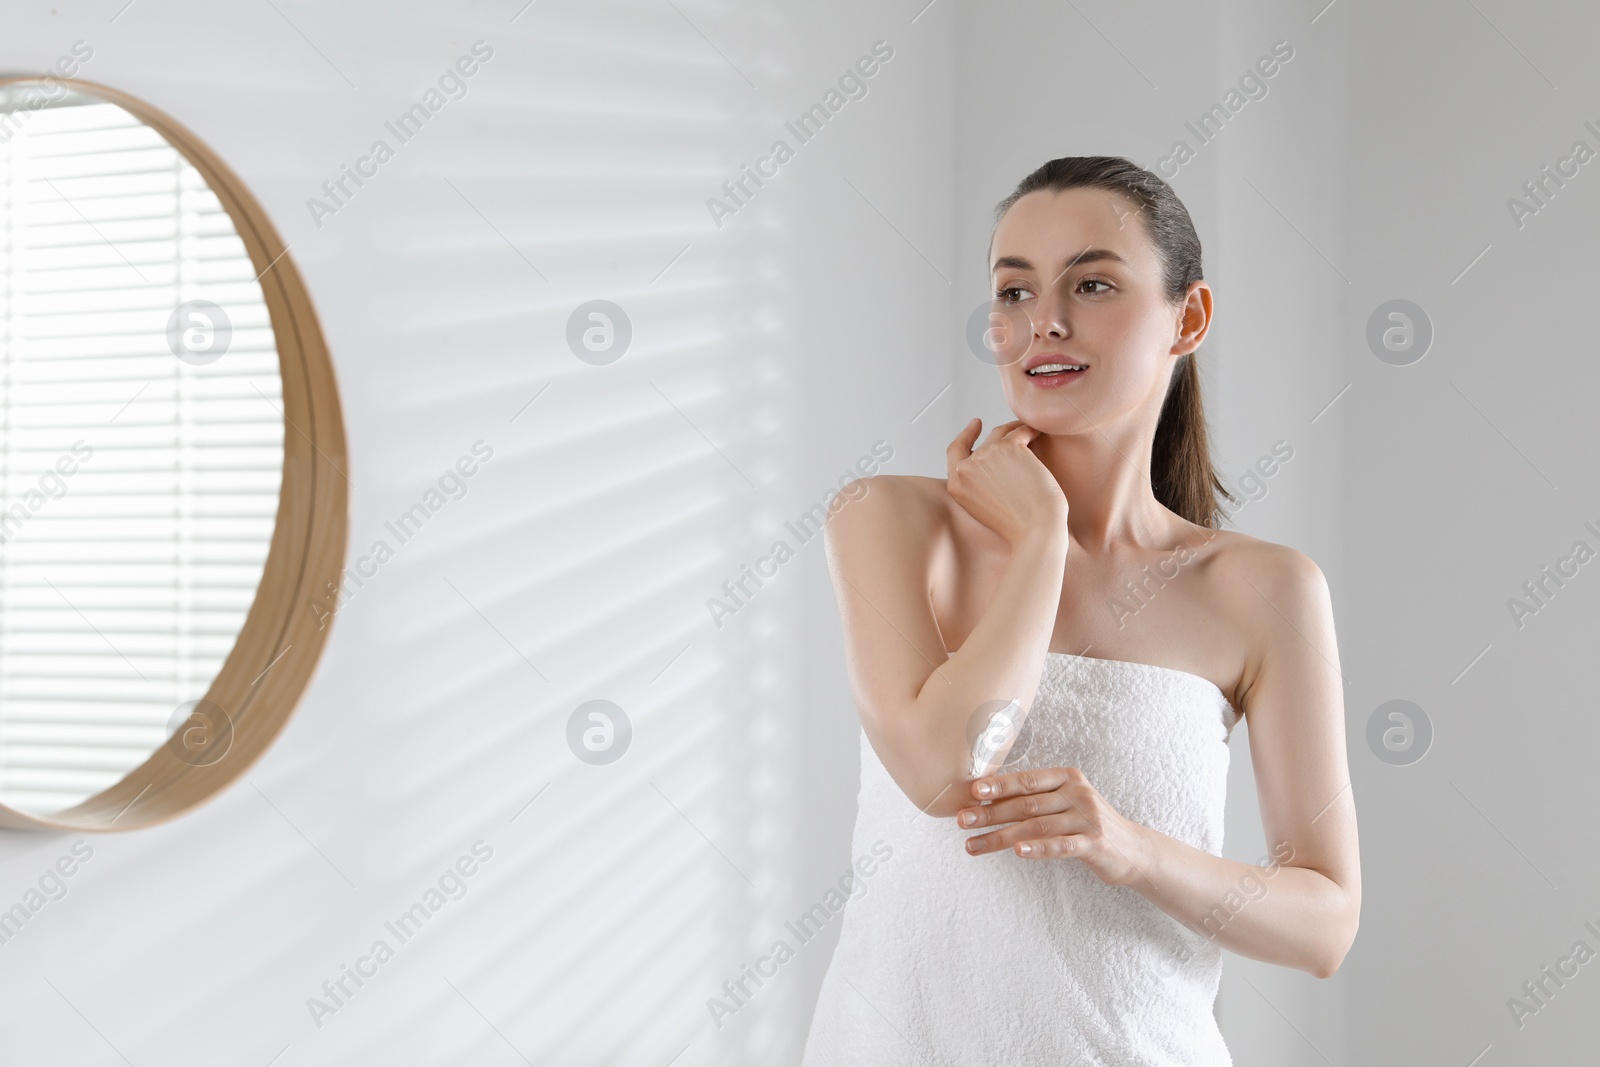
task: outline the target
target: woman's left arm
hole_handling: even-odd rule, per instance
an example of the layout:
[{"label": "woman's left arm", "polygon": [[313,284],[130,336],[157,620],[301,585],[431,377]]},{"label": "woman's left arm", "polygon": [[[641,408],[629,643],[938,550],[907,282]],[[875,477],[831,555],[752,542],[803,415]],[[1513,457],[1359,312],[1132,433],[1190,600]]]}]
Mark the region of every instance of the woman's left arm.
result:
[{"label": "woman's left arm", "polygon": [[1264,867],[1221,858],[1120,816],[1077,768],[1040,769],[992,776],[972,782],[975,804],[958,815],[958,826],[1011,825],[969,838],[968,849],[973,855],[1013,848],[1025,858],[1082,860],[1105,883],[1128,886],[1198,933],[1239,954],[1329,977],[1338,969],[1358,930],[1361,890],[1356,818],[1347,765],[1342,686],[1330,598],[1324,575],[1312,560],[1295,550],[1277,548],[1275,564],[1244,577],[1271,621],[1248,668],[1242,695],[1264,827],[1273,859]]}]

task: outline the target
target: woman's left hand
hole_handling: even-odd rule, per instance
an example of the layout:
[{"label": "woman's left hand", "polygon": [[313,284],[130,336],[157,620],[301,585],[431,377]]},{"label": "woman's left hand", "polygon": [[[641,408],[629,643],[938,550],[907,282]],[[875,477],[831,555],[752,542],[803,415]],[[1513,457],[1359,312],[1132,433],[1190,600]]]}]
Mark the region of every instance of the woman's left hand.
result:
[{"label": "woman's left hand", "polygon": [[1010,848],[1024,858],[1069,858],[1083,861],[1106,885],[1131,885],[1143,878],[1150,830],[1115,811],[1078,768],[1048,768],[1014,772],[977,778],[971,784],[972,805],[958,810],[957,825],[963,828],[1009,825],[967,838],[968,854],[980,855]]}]

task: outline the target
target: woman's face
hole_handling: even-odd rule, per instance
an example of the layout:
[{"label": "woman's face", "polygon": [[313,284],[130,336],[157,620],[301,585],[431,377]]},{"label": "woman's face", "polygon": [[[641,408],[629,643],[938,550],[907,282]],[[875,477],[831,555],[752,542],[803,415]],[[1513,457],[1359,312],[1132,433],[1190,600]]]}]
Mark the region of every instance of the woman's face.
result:
[{"label": "woman's face", "polygon": [[[1181,309],[1168,302],[1162,288],[1161,265],[1138,216],[1138,204],[1126,196],[1102,189],[1077,188],[1061,191],[1040,190],[1023,196],[1008,210],[996,229],[991,254],[993,303],[991,337],[1007,400],[1016,417],[1047,434],[1073,434],[1104,427],[1131,416],[1155,425],[1177,356],[1198,346],[1199,337],[1180,337]],[[1087,369],[1029,375],[1030,367],[1067,363]]]}]

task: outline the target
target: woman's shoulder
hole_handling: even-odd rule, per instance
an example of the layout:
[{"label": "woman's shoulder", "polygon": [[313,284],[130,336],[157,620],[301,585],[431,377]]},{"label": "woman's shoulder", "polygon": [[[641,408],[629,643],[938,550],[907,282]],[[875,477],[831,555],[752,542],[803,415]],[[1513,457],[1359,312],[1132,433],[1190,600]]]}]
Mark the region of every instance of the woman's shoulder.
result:
[{"label": "woman's shoulder", "polygon": [[1318,564],[1297,548],[1227,530],[1215,532],[1214,549],[1207,564],[1204,591],[1224,629],[1234,631],[1252,650],[1249,658],[1257,664],[1285,639],[1304,642],[1314,635],[1332,632],[1332,604],[1328,583]]},{"label": "woman's shoulder", "polygon": [[[857,510],[893,510],[910,506],[922,511],[944,511],[951,500],[947,486],[947,480],[915,475],[876,474],[858,480],[865,491],[850,499],[852,504],[859,500],[878,498],[878,508],[862,509]],[[887,507],[891,502],[895,507]]]},{"label": "woman's shoulder", "polygon": [[930,541],[949,529],[951,499],[945,480],[913,475],[878,474],[858,479],[862,492],[842,494],[835,510],[830,512],[827,527],[830,538],[860,539],[887,536],[902,544],[908,539]]},{"label": "woman's shoulder", "polygon": [[856,480],[831,504],[824,529],[824,542],[837,590],[841,581],[878,603],[897,596],[924,597],[935,560],[942,556],[950,528],[939,494],[947,495],[942,480],[914,476],[878,474]]},{"label": "woman's shoulder", "polygon": [[1211,565],[1220,580],[1230,583],[1247,580],[1255,584],[1265,594],[1268,590],[1263,583],[1275,588],[1301,588],[1327,585],[1322,571],[1308,555],[1293,547],[1259,538],[1234,530],[1219,529],[1210,532],[1214,542]]},{"label": "woman's shoulder", "polygon": [[[1319,566],[1307,554],[1295,548],[1232,531],[1220,531],[1214,543],[1217,550],[1206,569],[1205,591],[1215,631],[1236,651],[1236,681],[1229,696],[1235,707],[1255,722],[1262,707],[1296,708],[1300,706],[1285,694],[1306,692],[1329,666],[1337,673],[1339,660],[1333,606],[1328,584]],[[1259,683],[1270,676],[1279,679],[1275,688],[1263,689]]]},{"label": "woman's shoulder", "polygon": [[948,495],[947,479],[915,475],[891,474],[880,473],[860,479],[864,483],[899,487],[902,491],[926,494],[939,494]]}]

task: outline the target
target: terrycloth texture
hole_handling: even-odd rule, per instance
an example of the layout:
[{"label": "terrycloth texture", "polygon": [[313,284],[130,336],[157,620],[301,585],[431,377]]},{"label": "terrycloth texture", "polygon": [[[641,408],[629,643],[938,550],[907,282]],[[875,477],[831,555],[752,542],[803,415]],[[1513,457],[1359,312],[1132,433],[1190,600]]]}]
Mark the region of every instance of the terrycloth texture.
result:
[{"label": "terrycloth texture", "polygon": [[[892,781],[863,732],[854,856],[871,856],[879,839],[894,849],[844,909],[840,936],[812,1021],[801,1067],[960,1067],[1025,1064],[1035,1067],[1230,1067],[1232,1061],[1212,1013],[1221,970],[1221,947],[1174,920],[1131,888],[1105,885],[1076,859],[1025,860],[1010,851],[973,857],[964,851],[965,838],[991,828],[960,829],[954,819],[924,816]],[[1240,716],[1216,685],[1197,675],[1142,663],[1049,653],[1035,700],[1012,751],[1023,753],[1001,770],[1076,766],[1120,814],[1213,854],[1221,854],[1230,732]]]}]

